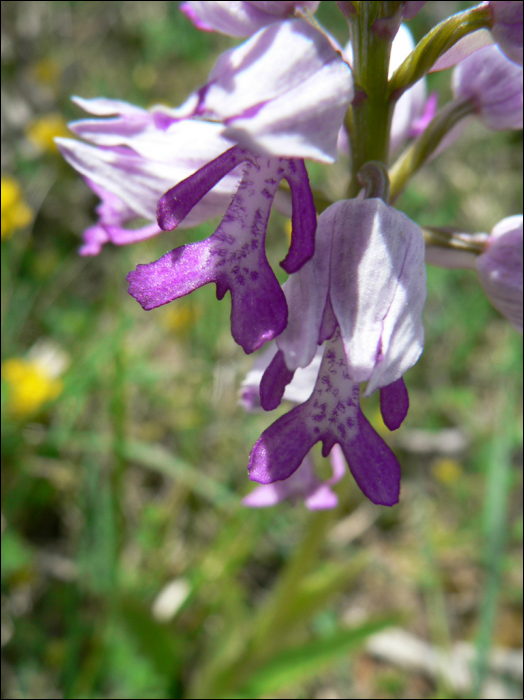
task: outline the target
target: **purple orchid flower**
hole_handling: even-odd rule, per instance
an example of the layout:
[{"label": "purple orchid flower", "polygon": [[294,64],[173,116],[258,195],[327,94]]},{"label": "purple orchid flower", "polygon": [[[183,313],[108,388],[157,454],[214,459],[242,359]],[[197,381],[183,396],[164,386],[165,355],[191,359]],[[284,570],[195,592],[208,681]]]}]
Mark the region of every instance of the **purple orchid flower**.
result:
[{"label": "purple orchid flower", "polygon": [[389,505],[398,502],[400,469],[395,456],[370,425],[359,408],[360,384],[367,381],[366,396],[380,387],[382,419],[390,430],[398,429],[405,417],[409,403],[402,376],[418,359],[423,347],[422,310],[426,296],[423,237],[420,228],[403,215],[378,199],[339,201],[323,212],[318,222],[314,256],[298,273],[291,276],[284,286],[289,310],[288,326],[277,339],[279,350],[264,373],[260,389],[262,407],[269,411],[278,405],[297,368],[307,366],[313,358],[318,344],[328,340],[313,393],[304,403],[283,416],[265,431],[252,450],[250,461],[250,478],[261,483],[270,483],[288,478],[298,467],[315,442],[322,441],[324,457],[328,454],[335,443],[339,443],[359,487],[373,502]]},{"label": "purple orchid flower", "polygon": [[496,46],[488,46],[477,51],[459,63],[453,73],[452,85],[454,94],[457,99],[468,100],[473,104],[477,116],[484,125],[492,130],[519,129],[523,128],[523,69],[505,57]]},{"label": "purple orchid flower", "polygon": [[470,241],[484,246],[484,250],[480,255],[464,250],[431,245],[426,247],[426,261],[434,265],[450,269],[462,268],[476,270],[485,293],[492,304],[511,324],[519,333],[523,334],[523,216],[519,215],[505,218],[494,227],[490,234],[461,234],[457,237],[463,242]]},{"label": "purple orchid flower", "polygon": [[292,245],[281,266],[289,273],[296,272],[313,255],[316,215],[303,158],[311,157],[326,161],[333,160],[336,153],[336,138],[352,94],[351,74],[347,65],[321,33],[299,20],[276,23],[260,31],[245,43],[220,56],[201,97],[197,112],[204,117],[219,119],[223,122],[223,135],[238,143],[166,193],[158,203],[158,223],[163,230],[174,230],[202,198],[224,176],[243,162],[244,168],[240,184],[218,229],[208,240],[178,248],[150,265],[140,265],[128,275],[129,291],[145,309],[152,309],[182,296],[207,283],[216,282],[219,300],[230,290],[232,299],[232,335],[248,354],[281,333],[287,324],[287,308],[284,295],[266,259],[264,243],[269,213],[280,182],[285,178],[290,186],[292,202]]},{"label": "purple orchid flower", "polygon": [[368,382],[365,396],[400,378],[417,360],[422,351],[424,335],[421,315],[425,300],[424,240],[420,228],[403,214],[378,199],[340,201],[329,207],[319,218],[316,236],[314,257],[296,275],[292,275],[283,286],[289,309],[289,323],[277,342],[290,372],[311,362],[318,344],[332,335],[337,324],[340,328],[352,382]]},{"label": "purple orchid flower", "polygon": [[304,163],[298,159],[268,158],[234,147],[162,196],[158,208],[158,218],[161,228],[170,230],[176,227],[203,195],[226,173],[241,163],[245,163],[241,182],[221,223],[215,233],[206,240],[177,248],[153,263],[139,266],[126,277],[130,283],[129,292],[148,311],[189,293],[205,284],[216,282],[218,300],[230,290],[232,302],[231,319],[232,335],[248,354],[282,332],[287,322],[287,307],[285,297],[265,255],[265,234],[271,206],[280,182],[284,177],[290,185],[293,203],[292,244],[282,266],[287,272],[295,272],[313,255],[316,214]]},{"label": "purple orchid flower", "polygon": [[485,251],[477,258],[476,266],[481,284],[487,296],[495,308],[508,319],[514,328],[521,334],[523,333],[523,216],[519,215],[506,218],[497,224],[492,231],[488,240]]},{"label": "purple orchid flower", "polygon": [[193,23],[199,30],[211,32],[216,31],[229,36],[240,37],[250,36],[260,29],[280,20],[293,16],[297,9],[303,9],[313,13],[319,8],[319,0],[303,0],[293,1],[289,0],[271,1],[197,1],[191,0],[180,5],[180,9]]},{"label": "purple orchid flower", "polygon": [[[320,440],[323,444],[322,454],[325,458],[335,445],[339,444],[355,480],[365,495],[376,504],[389,505],[397,504],[400,491],[400,466],[394,454],[363,415],[359,405],[360,383],[351,380],[340,331],[337,327],[332,337],[327,341],[322,362],[312,395],[308,400],[281,417],[264,432],[252,449],[249,465],[250,480],[265,484],[288,479],[299,467],[314,444]],[[399,428],[407,413],[409,402],[403,379],[399,379],[391,385],[381,389],[381,411],[386,425],[391,429]],[[278,365],[283,359],[279,352],[274,362],[268,367],[261,384],[262,407],[274,407],[283,392],[284,384],[291,379],[293,373]]]},{"label": "purple orchid flower", "polygon": [[[97,255],[106,242],[124,246],[149,238],[163,232],[156,222],[156,207],[161,196],[175,184],[183,180],[230,147],[230,143],[221,136],[221,125],[183,117],[185,112],[158,106],[148,111],[120,101],[97,98],[90,100],[73,98],[78,105],[98,118],[81,120],[68,125],[72,131],[93,145],[71,139],[57,138],[56,142],[63,156],[85,179],[88,185],[102,200],[97,208],[98,222],[83,233],[84,244],[79,251],[81,255]],[[182,228],[192,227],[225,212],[237,187],[241,171],[237,168],[220,180],[199,202],[181,224]],[[139,228],[132,228],[128,226],[139,218],[149,223]]]}]

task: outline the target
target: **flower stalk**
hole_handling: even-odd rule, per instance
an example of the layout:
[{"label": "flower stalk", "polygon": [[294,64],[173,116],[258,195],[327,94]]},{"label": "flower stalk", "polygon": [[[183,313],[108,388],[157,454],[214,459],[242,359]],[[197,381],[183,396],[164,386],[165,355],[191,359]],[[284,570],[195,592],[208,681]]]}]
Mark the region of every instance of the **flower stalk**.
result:
[{"label": "flower stalk", "polygon": [[360,188],[357,176],[362,167],[369,161],[378,161],[387,164],[389,145],[389,136],[393,106],[388,97],[388,74],[391,46],[395,31],[391,31],[387,23],[395,24],[400,22],[401,2],[367,2],[359,3],[355,13],[347,16],[353,50],[353,74],[355,86],[355,98],[346,115],[345,124],[350,139],[352,159],[352,176],[349,193],[349,197],[356,197]]},{"label": "flower stalk", "polygon": [[390,185],[390,198],[393,203],[402,192],[411,178],[429,159],[435,152],[446,135],[461,121],[475,112],[474,105],[468,100],[459,100],[450,103],[443,108],[430,123],[426,129],[401,156],[395,163],[389,171]]},{"label": "flower stalk", "polygon": [[[389,84],[389,95],[395,100],[399,98],[401,94],[430,71],[440,57],[456,44],[461,39],[471,33],[481,29],[490,29],[492,22],[492,14],[488,3],[483,3],[475,7],[447,18],[431,30],[419,43],[414,50],[394,73]],[[371,3],[361,3],[366,5]]]}]

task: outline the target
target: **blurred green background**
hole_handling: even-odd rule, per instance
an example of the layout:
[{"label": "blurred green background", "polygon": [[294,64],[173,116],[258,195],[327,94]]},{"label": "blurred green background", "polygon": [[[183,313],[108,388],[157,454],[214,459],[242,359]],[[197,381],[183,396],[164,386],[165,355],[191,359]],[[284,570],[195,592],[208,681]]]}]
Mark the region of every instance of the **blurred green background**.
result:
[{"label": "blurred green background", "polygon": [[[368,504],[349,475],[337,487],[341,504],[335,512],[311,514],[300,504],[284,503],[270,510],[248,510],[239,501],[251,488],[246,472],[249,453],[260,433],[288,406],[269,414],[246,414],[238,404],[238,387],[252,363],[229,336],[229,296],[219,303],[211,286],[156,311],[144,312],[128,294],[125,276],[136,264],[152,261],[179,244],[209,236],[217,221],[190,231],[168,233],[129,248],[106,247],[98,258],[77,257],[81,233],[93,220],[97,200],[54,148],[51,137],[66,133],[65,122],[83,116],[68,98],[104,96],[147,106],[160,102],[176,106],[204,81],[218,54],[236,42],[226,37],[198,32],[171,2],[4,2],[2,9],[2,698],[170,698],[193,697],[395,698],[522,697],[522,667],[512,661],[522,646],[522,339],[488,303],[473,272],[428,270],[429,294],[424,316],[427,339],[424,355],[406,377],[412,408],[401,430],[391,435],[381,424],[376,396],[366,401],[363,410],[399,456],[404,471],[400,504],[388,510]],[[491,133],[477,124],[415,179],[396,205],[422,225],[463,227],[466,231],[489,231],[501,218],[522,212],[522,133]],[[456,660],[475,653],[476,690],[445,660],[436,671],[409,652],[409,639],[438,650]],[[308,165],[313,184],[334,199],[343,195],[347,162],[332,166]],[[431,3],[409,24],[417,40],[443,16],[474,3]],[[286,219],[272,213],[267,255],[277,271],[286,247]],[[324,2],[317,16],[344,44],[348,34],[334,2]],[[450,96],[448,72],[431,76],[429,88],[439,90],[441,106]],[[396,642],[392,626],[403,629],[405,643]],[[315,450],[318,471],[326,473],[327,464]],[[394,657],[397,648],[406,649],[407,662]],[[383,649],[370,634],[382,630]]]}]

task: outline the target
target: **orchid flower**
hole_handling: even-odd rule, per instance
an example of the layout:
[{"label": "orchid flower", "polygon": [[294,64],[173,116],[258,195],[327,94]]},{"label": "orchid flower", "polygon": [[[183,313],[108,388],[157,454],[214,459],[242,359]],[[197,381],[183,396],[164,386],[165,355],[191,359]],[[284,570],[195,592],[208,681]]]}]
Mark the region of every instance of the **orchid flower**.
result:
[{"label": "orchid flower", "polygon": [[426,261],[431,264],[450,269],[462,268],[476,270],[485,293],[492,304],[511,324],[521,335],[523,331],[523,216],[519,215],[505,218],[494,227],[490,234],[459,234],[458,238],[463,243],[472,242],[477,246],[482,246],[483,250],[480,255],[462,248],[453,248],[430,245],[426,246]]},{"label": "orchid flower", "polygon": [[[274,410],[284,398],[297,404],[264,432],[251,451],[249,477],[260,484],[244,501],[255,508],[287,499],[303,498],[308,508],[329,508],[337,503],[331,487],[344,475],[343,454],[362,492],[375,503],[393,505],[399,498],[400,469],[396,456],[366,420],[359,399],[379,390],[382,417],[388,430],[397,430],[408,412],[409,400],[402,376],[416,363],[424,345],[422,314],[426,293],[424,237],[419,226],[386,203],[390,181],[384,168],[389,156],[409,138],[420,136],[389,171],[394,196],[429,159],[446,147],[473,114],[492,130],[522,128],[522,2],[488,2],[443,22],[416,47],[402,20],[413,17],[425,2],[338,4],[347,21],[355,47],[355,72],[359,81],[358,99],[354,100],[351,45],[344,50],[311,16],[319,2],[184,2],[180,8],[199,29],[247,39],[219,56],[206,82],[177,109],[159,106],[147,110],[112,99],[74,100],[93,117],[69,125],[80,140],[56,139],[64,156],[99,197],[98,221],[84,232],[83,255],[96,255],[107,241],[120,246],[222,216],[214,233],[204,240],[177,247],[153,262],[139,265],[128,274],[129,293],[148,311],[214,282],[218,300],[231,293],[231,334],[247,354],[274,340],[274,346],[242,385],[242,402],[250,409]],[[522,218],[502,221],[489,236],[476,236],[476,256],[465,250],[426,250],[427,258],[446,259],[450,266],[473,265],[489,299],[522,332]],[[354,199],[336,202],[323,211],[318,220],[304,159],[331,164],[350,132],[353,148],[351,192],[373,171],[382,177],[382,185],[366,189]],[[285,179],[289,190],[285,197],[292,226],[290,247],[280,266],[290,275],[281,288],[265,252],[266,228]],[[425,73],[453,66],[453,101],[436,115],[436,94],[426,99]],[[332,458],[333,476],[323,482],[316,476],[308,452],[317,441]]]},{"label": "orchid flower", "polygon": [[[299,19],[274,24],[260,31],[242,45],[222,55],[214,69],[197,111],[206,116],[220,117],[224,124],[223,135],[241,142],[244,146],[234,146],[167,192],[158,203],[158,222],[163,230],[173,230],[221,178],[243,162],[244,168],[240,184],[220,225],[214,234],[204,241],[179,248],[148,265],[140,265],[128,275],[129,291],[145,309],[152,309],[182,296],[207,283],[215,282],[219,300],[230,290],[232,299],[232,335],[248,354],[281,333],[288,322],[285,298],[265,256],[264,241],[269,213],[280,182],[285,178],[290,185],[293,208],[291,249],[281,266],[289,273],[296,272],[313,255],[316,215],[303,157],[316,157],[322,161],[335,156],[337,134],[352,92],[349,69],[324,36]],[[237,89],[228,104],[227,96],[233,82]],[[332,99],[322,101],[323,90],[332,91]],[[332,90],[337,84],[341,93]],[[260,57],[253,62],[253,54]]]},{"label": "orchid flower", "polygon": [[523,123],[523,69],[505,57],[496,46],[488,46],[476,52],[459,63],[453,72],[452,85],[454,94],[457,99],[470,101],[474,107],[476,115],[485,126],[493,130],[522,129]]},{"label": "orchid flower", "polygon": [[423,334],[421,315],[425,297],[424,241],[421,230],[406,217],[378,199],[337,201],[319,217],[314,256],[297,274],[291,276],[284,286],[289,310],[289,320],[285,331],[276,339],[279,350],[264,373],[260,389],[262,407],[269,411],[278,405],[297,367],[305,367],[312,361],[318,345],[328,339],[313,392],[305,402],[280,418],[264,432],[252,450],[249,467],[251,479],[265,484],[285,479],[295,471],[314,444],[322,440],[324,457],[338,443],[360,488],[373,502],[389,505],[397,503],[400,486],[400,469],[395,456],[362,414],[359,403],[360,383],[367,382],[366,395],[381,388],[381,410],[386,426],[393,431],[400,426],[407,413],[409,402],[402,376],[417,360],[422,350]]},{"label": "orchid flower", "polygon": [[231,291],[231,325],[233,338],[249,353],[282,332],[287,324],[287,309],[285,297],[265,255],[265,234],[271,206],[280,181],[285,177],[290,185],[294,202],[292,243],[288,254],[282,265],[289,273],[298,270],[313,254],[316,216],[303,161],[291,159],[264,158],[236,146],[161,197],[159,204],[159,222],[162,228],[173,229],[188,211],[219,178],[242,162],[246,162],[240,184],[220,225],[213,235],[203,241],[177,248],[153,263],[142,265],[128,275],[129,292],[147,311],[185,295],[210,282],[216,282],[218,300],[222,299],[227,291]]},{"label": "orchid flower", "polygon": [[[90,144],[71,139],[57,138],[56,142],[63,156],[85,179],[88,185],[102,200],[97,209],[98,223],[84,232],[84,244],[80,251],[80,255],[97,255],[105,243],[110,242],[116,245],[131,244],[160,234],[162,230],[156,222],[156,210],[158,201],[165,192],[229,148],[230,144],[221,134],[221,125],[200,120],[181,118],[178,111],[156,106],[148,111],[120,101],[97,98],[89,100],[73,98],[75,103],[98,118],[81,120],[68,125],[71,130]],[[181,224],[182,229],[192,227],[225,212],[238,183],[240,172],[239,168],[224,176],[198,203]],[[139,228],[130,228],[128,224],[141,218],[149,223]]]}]

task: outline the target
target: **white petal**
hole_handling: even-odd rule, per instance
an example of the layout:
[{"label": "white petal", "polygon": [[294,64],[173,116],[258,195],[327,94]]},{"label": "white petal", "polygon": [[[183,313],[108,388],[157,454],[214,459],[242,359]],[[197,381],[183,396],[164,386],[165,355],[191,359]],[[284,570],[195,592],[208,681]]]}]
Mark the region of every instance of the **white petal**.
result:
[{"label": "white petal", "polygon": [[290,20],[276,23],[260,31],[243,44],[222,54],[211,73],[208,89],[204,98],[204,107],[210,115],[226,123],[225,137],[240,139],[249,147],[257,146],[261,150],[271,154],[292,157],[311,157],[328,162],[335,160],[337,135],[353,93],[351,70],[323,34],[302,20]]}]

